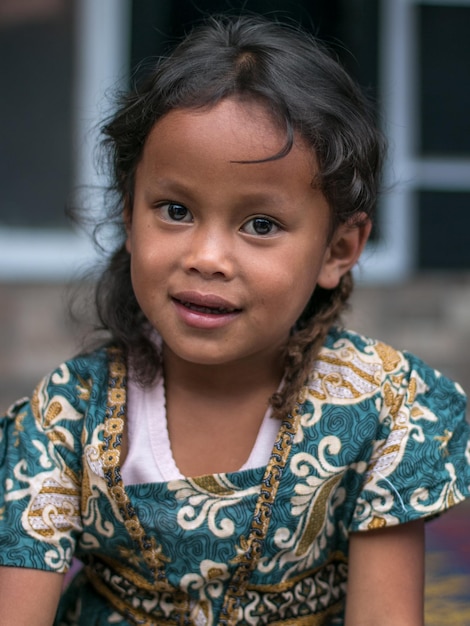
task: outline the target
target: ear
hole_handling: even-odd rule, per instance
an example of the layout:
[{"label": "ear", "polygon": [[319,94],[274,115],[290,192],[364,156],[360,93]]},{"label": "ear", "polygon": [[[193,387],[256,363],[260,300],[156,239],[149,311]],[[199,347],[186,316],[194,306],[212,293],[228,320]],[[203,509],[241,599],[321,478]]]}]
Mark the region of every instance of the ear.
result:
[{"label": "ear", "polygon": [[343,275],[347,273],[357,262],[365,246],[371,232],[372,224],[368,218],[362,215],[358,215],[356,223],[347,222],[338,226],[334,233],[326,251],[324,261],[318,277],[317,284],[321,287],[327,289],[333,289],[337,287]]}]

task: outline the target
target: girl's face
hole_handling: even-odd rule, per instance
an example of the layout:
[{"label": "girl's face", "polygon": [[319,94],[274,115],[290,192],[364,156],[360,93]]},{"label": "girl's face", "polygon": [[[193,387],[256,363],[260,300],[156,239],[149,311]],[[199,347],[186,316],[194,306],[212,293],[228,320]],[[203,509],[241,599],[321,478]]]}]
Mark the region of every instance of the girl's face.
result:
[{"label": "girl's face", "polygon": [[201,365],[241,364],[259,366],[279,359],[279,352],[286,342],[291,328],[301,314],[317,284],[332,289],[353,263],[347,254],[348,246],[344,244],[354,229],[344,227],[344,238],[337,231],[330,240],[330,209],[322,193],[311,185],[316,166],[311,153],[299,139],[288,155],[278,160],[259,163],[239,163],[271,157],[284,145],[285,137],[259,103],[226,99],[210,109],[189,109],[173,110],[155,124],[147,139],[136,173],[134,203],[126,215],[127,248],[131,255],[131,275],[136,297],[144,313],[163,339],[165,351],[174,358]]}]

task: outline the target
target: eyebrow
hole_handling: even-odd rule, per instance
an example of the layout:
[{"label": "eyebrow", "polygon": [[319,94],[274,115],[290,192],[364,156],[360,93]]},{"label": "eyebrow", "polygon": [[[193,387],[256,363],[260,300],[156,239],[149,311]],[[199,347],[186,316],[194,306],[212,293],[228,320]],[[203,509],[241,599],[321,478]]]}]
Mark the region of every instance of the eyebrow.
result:
[{"label": "eyebrow", "polygon": [[[193,197],[193,192],[191,186],[179,181],[160,177],[155,177],[145,183],[145,193],[158,193],[181,194],[187,197]],[[265,206],[269,205],[274,206],[281,211],[286,211],[288,208],[287,198],[277,195],[270,194],[269,191],[258,191],[254,190],[238,200],[241,202],[245,202],[249,205],[253,204],[261,204]]]}]

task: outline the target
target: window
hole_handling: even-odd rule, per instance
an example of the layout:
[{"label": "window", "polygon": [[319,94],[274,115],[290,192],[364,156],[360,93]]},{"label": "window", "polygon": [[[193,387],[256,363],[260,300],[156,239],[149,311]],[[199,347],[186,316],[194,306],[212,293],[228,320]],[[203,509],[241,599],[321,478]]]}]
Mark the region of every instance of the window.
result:
[{"label": "window", "polygon": [[3,191],[0,206],[0,223],[5,226],[18,227],[64,227],[62,206],[71,188],[72,164],[72,69],[73,64],[72,25],[72,4],[55,0],[45,0],[28,4],[11,0],[0,8],[0,70],[3,86],[3,94],[0,100],[0,118],[3,122],[0,143],[0,187]]},{"label": "window", "polygon": [[420,121],[417,150],[422,163],[422,178],[416,200],[419,238],[418,247],[418,267],[426,269],[449,269],[454,270],[470,268],[470,142],[470,119],[468,113],[470,109],[470,2],[461,3],[425,4],[417,7],[417,16],[419,36],[419,99]]},{"label": "window", "polygon": [[381,18],[382,25],[381,78],[380,92],[387,132],[390,138],[391,156],[386,172],[386,180],[392,191],[385,197],[382,215],[383,219],[384,243],[372,258],[373,263],[367,268],[369,277],[379,279],[404,276],[416,269],[470,269],[470,245],[457,247],[450,228],[441,228],[444,222],[466,232],[470,229],[470,211],[462,210],[466,204],[470,209],[470,150],[467,113],[470,100],[470,86],[467,79],[470,56],[470,0],[383,0]]},{"label": "window", "polygon": [[60,279],[72,275],[85,261],[94,258],[93,248],[87,237],[74,231],[65,217],[65,205],[74,202],[75,189],[82,184],[99,186],[104,182],[96,176],[93,167],[93,153],[96,136],[92,130],[105,110],[104,93],[128,70],[128,0],[2,0],[0,7],[0,67],[4,88],[0,105],[2,130],[0,141],[0,278],[4,280],[39,279]]}]

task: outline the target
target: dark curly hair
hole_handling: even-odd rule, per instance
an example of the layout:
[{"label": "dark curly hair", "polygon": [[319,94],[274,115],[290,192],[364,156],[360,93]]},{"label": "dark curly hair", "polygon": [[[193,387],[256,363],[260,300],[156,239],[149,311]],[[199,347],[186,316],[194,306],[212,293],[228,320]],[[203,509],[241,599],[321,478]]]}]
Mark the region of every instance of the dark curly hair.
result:
[{"label": "dark curly hair", "polygon": [[[378,192],[385,145],[368,102],[359,88],[339,64],[313,36],[292,25],[281,24],[262,17],[245,16],[229,17],[211,17],[193,29],[171,54],[157,62],[146,77],[120,98],[116,112],[103,128],[103,143],[112,175],[115,202],[108,217],[121,220],[124,206],[132,210],[135,174],[147,138],[155,123],[172,109],[210,107],[226,98],[234,96],[262,102],[285,133],[284,148],[270,159],[281,159],[292,147],[295,133],[299,134],[315,153],[319,168],[316,180],[312,182],[321,189],[329,204],[332,214],[332,231],[339,223],[354,222],[358,215],[372,219]],[[130,257],[124,246],[124,228],[123,238],[96,286],[96,303],[101,324],[128,353],[132,353],[139,380],[145,385],[154,379],[161,365],[160,356],[149,337],[150,326],[135,299],[130,276]],[[292,332],[285,350],[285,382],[282,393],[274,394],[271,400],[276,416],[290,410],[330,327],[337,322],[348,300],[352,287],[352,277],[348,272],[334,290],[316,289]]]}]

